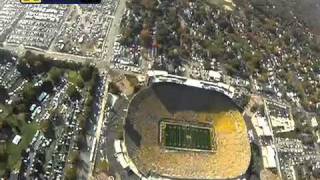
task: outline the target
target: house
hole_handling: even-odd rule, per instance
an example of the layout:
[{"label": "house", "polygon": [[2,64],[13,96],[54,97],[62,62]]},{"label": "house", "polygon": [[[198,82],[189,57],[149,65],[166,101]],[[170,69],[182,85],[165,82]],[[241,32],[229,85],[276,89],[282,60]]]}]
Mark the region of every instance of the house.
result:
[{"label": "house", "polygon": [[220,81],[222,77],[221,73],[219,72],[210,70],[208,76],[209,74],[210,79],[216,81]]},{"label": "house", "polygon": [[12,142],[13,144],[18,145],[20,142],[22,138],[20,135],[17,135],[13,138]]},{"label": "house", "polygon": [[39,102],[41,102],[46,98],[48,94],[46,92],[42,92],[38,98],[37,98]]},{"label": "house", "polygon": [[317,127],[318,125],[318,123],[316,117],[311,117],[313,118],[309,119],[308,124],[312,127]]}]

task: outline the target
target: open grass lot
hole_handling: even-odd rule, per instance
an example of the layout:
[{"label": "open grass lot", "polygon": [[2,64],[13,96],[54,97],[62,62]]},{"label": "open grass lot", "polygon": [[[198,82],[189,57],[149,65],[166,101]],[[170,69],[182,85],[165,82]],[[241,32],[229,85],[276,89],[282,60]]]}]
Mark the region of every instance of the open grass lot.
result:
[{"label": "open grass lot", "polygon": [[209,129],[205,128],[196,127],[185,125],[170,124],[166,124],[164,130],[165,137],[164,141],[164,145],[169,148],[178,149],[193,150],[191,149],[206,150],[210,150],[212,149],[211,140],[211,134]]},{"label": "open grass lot", "polygon": [[22,151],[26,149],[30,143],[32,139],[38,128],[38,126],[36,123],[32,123],[28,124],[27,123],[23,123],[21,127],[21,134],[20,134],[22,137],[21,142],[17,145],[16,145],[9,141],[4,144],[1,145],[0,149],[6,147],[6,152],[8,152],[8,158],[6,162],[0,162],[0,174],[3,174],[6,169],[19,170],[21,163],[21,155]]},{"label": "open grass lot", "polygon": [[10,142],[9,141],[7,145],[9,154],[8,165],[10,168],[11,169],[15,169],[19,170],[21,161],[21,152],[27,148],[31,141],[34,135],[38,129],[38,125],[35,123],[31,123],[29,124],[25,123],[22,128],[22,132],[21,136],[22,136],[21,142],[17,145],[14,144]]},{"label": "open grass lot", "polygon": [[[2,109],[2,113],[0,113],[0,124],[3,123],[1,120],[6,119],[8,119],[7,123],[17,128],[14,129],[14,133],[19,135],[22,137],[21,142],[17,145],[14,144],[10,141],[5,142],[0,144],[0,152],[7,152],[7,159],[5,162],[4,160],[0,162],[0,174],[4,174],[3,173],[6,169],[19,170],[21,162],[20,160],[22,151],[25,150],[31,141],[34,135],[38,129],[38,125],[34,122],[28,124],[28,123],[23,120],[24,119],[24,115],[22,113],[17,115],[13,114],[12,113],[12,108],[8,106],[4,106],[3,104],[0,104],[0,109]],[[15,129],[19,129],[19,133],[15,131],[18,131]]]}]

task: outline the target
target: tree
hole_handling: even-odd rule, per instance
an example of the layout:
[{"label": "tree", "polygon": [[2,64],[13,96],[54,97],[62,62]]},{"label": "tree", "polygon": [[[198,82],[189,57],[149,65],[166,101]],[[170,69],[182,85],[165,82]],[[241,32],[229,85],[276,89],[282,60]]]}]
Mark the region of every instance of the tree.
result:
[{"label": "tree", "polygon": [[7,50],[0,50],[0,64],[4,64],[11,60],[12,56],[13,56],[11,52]]},{"label": "tree", "polygon": [[162,22],[160,22],[157,27],[157,31],[156,38],[158,42],[158,43],[163,44],[165,44],[167,40],[167,39],[169,36],[170,31],[169,30],[167,24],[166,24]]},{"label": "tree", "polygon": [[0,103],[4,103],[7,98],[8,100],[9,96],[7,90],[4,86],[0,85]]},{"label": "tree", "polygon": [[37,96],[39,92],[39,89],[36,87],[31,83],[27,83],[27,84],[23,89],[22,95],[26,104],[32,104],[34,100],[35,101]]},{"label": "tree", "polygon": [[8,156],[7,147],[5,143],[0,143],[0,162],[7,162],[8,158]]},{"label": "tree", "polygon": [[85,106],[87,106],[91,107],[94,101],[94,98],[92,94],[88,94],[88,96],[85,102]]},{"label": "tree", "polygon": [[141,3],[146,9],[153,9],[155,7],[156,1],[154,0],[142,0]]},{"label": "tree", "polygon": [[53,67],[53,69],[52,67],[48,73],[48,76],[51,81],[55,84],[58,84],[60,81],[61,77],[63,74],[63,70],[59,68],[55,67]]},{"label": "tree", "polygon": [[96,170],[98,172],[108,172],[110,167],[109,163],[105,160],[101,160],[97,165]]},{"label": "tree", "polygon": [[262,163],[261,154],[259,147],[255,143],[251,143],[251,160],[249,168],[249,172],[250,170],[252,175],[253,174],[260,175],[260,171],[262,167]]},{"label": "tree", "polygon": [[235,73],[236,75],[237,70],[233,68],[233,66],[229,64],[225,64],[223,65],[228,75],[233,76]]},{"label": "tree", "polygon": [[72,151],[69,156],[69,162],[72,164],[76,166],[79,166],[81,161],[80,154],[80,152],[78,151]]},{"label": "tree", "polygon": [[77,178],[77,169],[74,167],[67,167],[65,170],[65,179],[68,180],[76,180]]},{"label": "tree", "polygon": [[25,113],[29,110],[28,109],[24,103],[20,101],[16,101],[15,103],[14,101],[13,108],[13,112],[14,114]]},{"label": "tree", "polygon": [[19,71],[22,76],[23,77],[27,78],[31,78],[33,74],[33,73],[30,67],[25,60],[20,59],[18,62],[17,66],[17,70]]},{"label": "tree", "polygon": [[39,55],[34,54],[29,51],[28,50],[23,58],[29,66],[34,73],[37,74],[49,71],[51,66],[50,59],[45,57],[45,56],[41,54]]},{"label": "tree", "polygon": [[250,72],[254,72],[259,70],[260,60],[262,60],[262,56],[263,57],[261,53],[256,51],[256,52],[253,53],[246,51],[243,56],[245,61],[247,62],[248,67],[250,71]]},{"label": "tree", "polygon": [[40,130],[45,133],[45,131],[46,133],[49,127],[49,121],[47,120],[43,120],[42,122],[41,120],[40,126]]},{"label": "tree", "polygon": [[67,90],[67,93],[71,100],[74,100],[72,101],[79,99],[81,96],[79,92],[75,86],[76,85],[70,85]]},{"label": "tree", "polygon": [[145,48],[149,48],[150,47],[152,43],[152,39],[150,31],[147,29],[143,29],[140,33],[141,41],[142,39],[142,44]]},{"label": "tree", "polygon": [[77,148],[78,146],[80,150],[84,150],[87,149],[88,146],[87,141],[86,135],[84,133],[80,132],[80,133],[77,137],[76,141],[75,142],[77,146]]},{"label": "tree", "polygon": [[88,64],[85,64],[80,70],[80,74],[82,78],[85,82],[89,81],[92,77],[93,67]]},{"label": "tree", "polygon": [[118,139],[123,140],[123,132],[124,134],[123,128],[125,128],[121,125],[117,125],[116,130],[117,128],[117,137]]},{"label": "tree", "polygon": [[40,129],[43,133],[45,137],[50,138],[54,138],[55,136],[54,127],[52,123],[53,122],[48,120],[44,120],[40,122]]},{"label": "tree", "polygon": [[44,81],[40,88],[42,92],[43,91],[47,93],[50,94],[54,91],[53,90],[54,86],[52,81],[48,80]]},{"label": "tree", "polygon": [[250,100],[251,96],[244,95],[246,96],[242,97],[242,100],[240,104],[240,107],[245,108],[248,104]]},{"label": "tree", "polygon": [[70,82],[74,85],[82,89],[84,86],[84,81],[79,73],[75,71],[70,71],[68,74],[68,78],[69,82]]}]

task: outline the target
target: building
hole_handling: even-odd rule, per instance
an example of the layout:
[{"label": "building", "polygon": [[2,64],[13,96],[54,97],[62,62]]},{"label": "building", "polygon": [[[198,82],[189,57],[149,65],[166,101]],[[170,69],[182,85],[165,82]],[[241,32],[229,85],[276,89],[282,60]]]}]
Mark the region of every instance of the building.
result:
[{"label": "building", "polygon": [[[228,84],[221,82],[211,82],[200,80],[192,79],[175,75],[170,74],[165,71],[153,70],[147,72],[148,78],[149,78],[149,82],[157,83],[158,82],[173,82],[179,84],[184,84],[190,86],[211,90],[217,91],[226,95],[231,98],[234,98],[236,89],[232,86]],[[217,78],[219,77],[218,72],[213,73],[214,76]]]},{"label": "building", "polygon": [[13,144],[18,145],[20,142],[22,138],[20,135],[17,135],[13,138],[12,142]]},{"label": "building", "polygon": [[210,70],[208,76],[209,74],[209,78],[212,80],[216,81],[220,81],[222,77],[221,73],[216,71]]},{"label": "building", "polygon": [[276,159],[276,155],[275,150],[273,146],[269,145],[270,146],[262,146],[262,154],[263,164],[264,168],[276,168],[277,166]]},{"label": "building", "polygon": [[309,121],[310,122],[308,122],[311,127],[317,127],[318,125],[318,123],[316,117],[312,117]]},{"label": "building", "polygon": [[281,117],[274,117],[272,116],[270,117],[272,126],[275,130],[277,132],[286,132],[293,131],[295,126],[294,125],[294,121],[290,119]]},{"label": "building", "polygon": [[258,115],[260,114],[256,114],[254,118],[252,118],[252,122],[254,126],[258,136],[273,136],[272,130],[271,129],[268,123],[267,117],[266,119],[265,117]]},{"label": "building", "polygon": [[291,109],[290,107],[284,104],[279,103],[274,101],[265,99],[264,101],[265,111],[266,116],[272,127],[273,131],[273,133],[279,133],[293,131],[295,128],[295,124],[293,118],[292,119]]}]

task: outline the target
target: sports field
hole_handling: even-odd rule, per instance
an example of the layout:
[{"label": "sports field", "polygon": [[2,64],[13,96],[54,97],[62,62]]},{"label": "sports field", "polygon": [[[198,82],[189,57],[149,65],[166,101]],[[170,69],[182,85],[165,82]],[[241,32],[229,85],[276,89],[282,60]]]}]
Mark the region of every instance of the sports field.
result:
[{"label": "sports field", "polygon": [[176,149],[193,150],[212,150],[211,135],[210,129],[206,128],[191,126],[186,125],[170,124],[166,123],[165,125],[164,132],[164,145],[168,148]]},{"label": "sports field", "polygon": [[126,120],[124,138],[128,155],[139,171],[146,176],[155,176],[166,179],[237,179],[246,173],[250,163],[251,157],[250,145],[246,125],[242,115],[233,100],[223,94],[217,92],[178,84],[168,83],[156,83],[149,87],[140,91],[131,101]]}]

